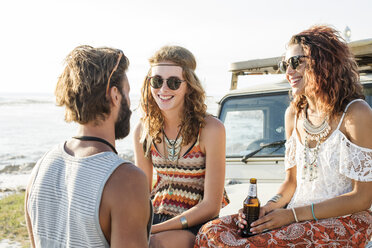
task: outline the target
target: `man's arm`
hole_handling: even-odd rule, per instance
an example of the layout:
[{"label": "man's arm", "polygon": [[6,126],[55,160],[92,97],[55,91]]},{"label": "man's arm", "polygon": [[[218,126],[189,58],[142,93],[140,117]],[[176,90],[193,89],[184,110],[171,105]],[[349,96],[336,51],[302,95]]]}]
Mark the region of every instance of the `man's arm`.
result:
[{"label": "man's arm", "polygon": [[148,247],[147,230],[147,226],[150,216],[150,206],[148,186],[146,175],[138,168],[131,164],[123,164],[116,169],[107,182],[103,194],[101,203],[102,209],[108,209],[110,214],[105,216],[110,220],[109,230],[110,229],[109,239],[111,247]]}]

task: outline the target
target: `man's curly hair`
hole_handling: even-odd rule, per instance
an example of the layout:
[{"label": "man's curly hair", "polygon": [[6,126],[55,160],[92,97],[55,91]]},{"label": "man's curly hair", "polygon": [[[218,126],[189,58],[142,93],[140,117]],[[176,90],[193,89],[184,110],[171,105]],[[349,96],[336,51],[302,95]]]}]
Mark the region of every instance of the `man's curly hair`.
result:
[{"label": "man's curly hair", "polygon": [[[293,36],[289,41],[288,46],[296,44],[301,46],[306,57],[307,55],[304,77],[306,84],[305,91],[307,95],[311,95],[317,98],[321,104],[319,109],[326,113],[332,118],[344,110],[347,104],[354,99],[360,98],[364,99],[358,71],[358,67],[353,55],[348,46],[342,38],[339,32],[332,28],[323,25],[314,26]],[[307,104],[306,98],[303,96],[295,96],[291,103],[298,114],[304,109]]]},{"label": "man's curly hair", "polygon": [[[149,60],[151,66],[152,66],[160,62],[169,61],[174,63],[182,68],[182,74],[187,83],[187,92],[184,99],[184,111],[181,115],[181,124],[182,128],[181,133],[183,139],[182,141],[182,145],[186,145],[193,141],[198,136],[199,128],[204,127],[207,107],[205,103],[205,92],[199,80],[194,71],[196,67],[196,62],[195,58],[191,52],[184,48],[179,46],[164,46],[153,55]],[[153,140],[159,144],[161,141],[161,134],[164,123],[164,119],[158,106],[152,96],[148,79],[151,74],[151,69],[150,69],[143,83],[141,91],[141,98],[140,103],[143,114],[141,119],[142,125],[142,134],[141,141],[144,145],[145,153],[147,157],[150,148],[150,144]]]},{"label": "man's curly hair", "polygon": [[[68,122],[74,121],[80,124],[85,124],[92,121],[96,124],[105,119],[110,112],[110,103],[106,96],[106,89],[108,82],[110,88],[116,86],[121,93],[123,87],[122,83],[127,69],[129,65],[129,61],[123,53],[120,58],[122,51],[117,49],[104,47],[100,48],[94,48],[90,46],[85,45],[76,47],[73,51],[69,53],[65,60],[66,65],[58,80],[55,92],[57,106],[66,106],[65,119]],[[118,65],[116,70],[113,69]],[[110,82],[108,81],[111,74]]]}]

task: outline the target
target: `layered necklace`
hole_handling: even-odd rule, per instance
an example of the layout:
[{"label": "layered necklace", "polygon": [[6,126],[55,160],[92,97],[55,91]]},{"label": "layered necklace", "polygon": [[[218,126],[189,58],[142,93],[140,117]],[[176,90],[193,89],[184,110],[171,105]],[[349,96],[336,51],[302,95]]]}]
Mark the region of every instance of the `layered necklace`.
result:
[{"label": "layered necklace", "polygon": [[[171,163],[176,162],[175,168],[172,168],[173,171],[171,180],[169,180],[168,192],[170,196],[171,195],[172,195],[174,191],[172,185],[174,178],[175,170],[176,170],[178,166],[178,162],[180,155],[182,139],[182,136],[180,135],[182,128],[183,127],[181,127],[177,134],[176,139],[174,140],[168,139],[168,138],[165,133],[163,128],[162,127],[163,139],[163,146],[165,162],[166,167],[168,159]],[[171,164],[169,164],[169,169],[167,169],[167,174],[170,175],[169,170],[171,168]]]},{"label": "layered necklace", "polygon": [[[304,144],[305,147],[304,152],[304,166],[302,176],[302,180],[307,178],[311,181],[317,178],[317,169],[318,171],[317,161],[320,145],[323,140],[327,137],[331,129],[331,128],[328,122],[329,119],[327,115],[320,125],[316,126],[311,123],[308,119],[307,113],[308,109],[308,105],[307,104],[303,113],[303,127],[306,134]],[[314,148],[312,152],[308,144],[309,140],[317,141],[315,148]],[[309,154],[313,155],[308,157]]]}]

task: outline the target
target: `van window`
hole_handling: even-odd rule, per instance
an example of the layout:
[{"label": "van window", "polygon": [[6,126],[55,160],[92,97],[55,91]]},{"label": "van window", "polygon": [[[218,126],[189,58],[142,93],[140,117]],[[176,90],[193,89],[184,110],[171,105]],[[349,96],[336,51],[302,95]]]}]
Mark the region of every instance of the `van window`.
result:
[{"label": "van window", "polygon": [[[284,119],[285,111],[289,104],[288,91],[268,94],[257,94],[234,96],[229,97],[221,102],[221,108],[219,116],[220,120],[224,123],[226,131],[226,157],[241,157],[258,149],[263,145],[278,141],[285,139],[285,134]],[[270,147],[263,149],[253,156],[258,157],[284,156],[285,149],[283,145],[276,147]],[[372,108],[372,83],[364,84],[364,94],[368,103]]]},{"label": "van window", "polygon": [[[276,94],[256,95],[230,97],[224,100],[220,113],[220,119],[224,123],[226,131],[226,157],[241,157],[260,148],[261,145],[285,139],[284,117],[285,111],[289,103],[288,92],[281,92]],[[284,156],[284,146],[267,148],[256,154],[255,156]]]},{"label": "van window", "polygon": [[371,107],[372,107],[372,83],[368,83],[370,84],[365,84],[364,87],[365,100],[368,102]]}]

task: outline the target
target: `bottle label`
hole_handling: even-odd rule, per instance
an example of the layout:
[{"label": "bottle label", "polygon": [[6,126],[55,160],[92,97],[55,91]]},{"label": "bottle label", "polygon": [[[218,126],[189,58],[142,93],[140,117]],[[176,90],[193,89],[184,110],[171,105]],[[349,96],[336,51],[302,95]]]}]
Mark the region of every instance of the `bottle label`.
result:
[{"label": "bottle label", "polygon": [[248,196],[253,197],[257,197],[257,185],[255,184],[250,184],[249,189]]}]

